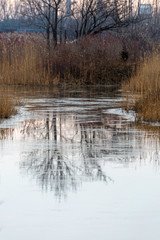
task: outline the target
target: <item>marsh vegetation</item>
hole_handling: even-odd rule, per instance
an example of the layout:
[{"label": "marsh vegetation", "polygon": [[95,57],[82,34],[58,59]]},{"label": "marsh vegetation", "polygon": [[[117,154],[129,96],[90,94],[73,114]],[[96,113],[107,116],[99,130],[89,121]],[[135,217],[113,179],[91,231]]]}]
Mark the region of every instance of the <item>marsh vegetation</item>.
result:
[{"label": "marsh vegetation", "polygon": [[[138,121],[156,122],[160,122],[160,67],[159,69],[160,63],[160,55],[157,51],[156,53],[152,53],[152,55],[148,57],[145,58],[139,65],[135,74],[130,78],[128,84],[124,83],[123,85],[123,89],[125,90],[129,90],[129,95],[133,95],[133,100],[131,105],[126,108],[131,109],[132,109],[137,112],[137,117],[136,117]],[[135,93],[137,97],[134,97]],[[130,104],[128,100],[128,105]]]},{"label": "marsh vegetation", "polygon": [[[55,48],[54,45],[48,49],[46,42],[42,35],[17,35],[11,34],[13,35],[3,34],[0,39],[0,45],[1,49],[0,58],[0,83],[3,84],[28,85],[36,86],[41,85],[50,85],[77,84],[81,85],[92,84],[102,84],[118,83],[132,72],[132,63],[138,49],[137,45],[133,42],[128,44],[130,59],[127,63],[121,58],[121,53],[123,46],[122,40],[112,34],[105,37],[99,36],[86,37],[76,42],[70,42],[66,44],[61,44]],[[135,46],[134,50],[130,47],[134,44]]]},{"label": "marsh vegetation", "polygon": [[10,99],[8,95],[4,94],[5,95],[1,95],[0,98],[0,117],[1,119],[5,118],[9,118],[12,115],[17,113],[17,111],[15,105],[16,105],[15,101]]}]

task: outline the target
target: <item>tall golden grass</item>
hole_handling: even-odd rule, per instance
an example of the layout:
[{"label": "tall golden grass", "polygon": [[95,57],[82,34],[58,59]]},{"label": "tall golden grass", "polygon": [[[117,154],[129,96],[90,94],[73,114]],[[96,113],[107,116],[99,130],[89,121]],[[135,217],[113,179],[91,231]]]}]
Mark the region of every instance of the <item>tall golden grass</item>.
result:
[{"label": "tall golden grass", "polygon": [[135,75],[131,77],[128,83],[127,84],[123,84],[123,89],[127,90],[134,96],[135,93],[139,93],[137,98],[137,94],[134,100],[134,103],[132,107],[137,113],[137,120],[140,120],[150,122],[160,122],[160,54],[158,53],[154,53],[153,55],[148,58],[145,59],[138,67]]},{"label": "tall golden grass", "polygon": [[[86,84],[103,83],[107,84],[111,82],[120,82],[121,79],[127,77],[132,70],[131,62],[126,63],[122,61],[120,54],[122,50],[122,44],[120,40],[113,37],[113,36],[106,40],[100,37],[92,37],[79,40],[78,42],[58,45],[56,49],[52,46],[48,49],[44,40],[40,35],[24,35],[20,36],[12,35],[9,37],[10,41],[8,39],[8,34],[0,37],[0,83],[22,85],[46,85],[69,84]],[[130,52],[130,59],[132,59],[132,52]]]},{"label": "tall golden grass", "polygon": [[124,87],[125,88],[135,92],[147,93],[147,94],[155,92],[160,91],[160,54],[158,54],[156,53],[151,56],[146,58],[138,67],[137,65],[137,70],[135,74],[135,75],[132,76],[129,81],[127,85],[126,83]]}]

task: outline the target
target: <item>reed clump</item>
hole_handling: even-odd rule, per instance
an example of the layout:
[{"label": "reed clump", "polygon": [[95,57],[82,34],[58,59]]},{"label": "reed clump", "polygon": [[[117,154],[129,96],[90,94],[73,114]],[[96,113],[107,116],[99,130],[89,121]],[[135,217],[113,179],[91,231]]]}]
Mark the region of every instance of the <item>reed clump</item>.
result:
[{"label": "reed clump", "polygon": [[8,118],[12,115],[17,113],[16,107],[15,106],[15,102],[11,101],[11,98],[10,100],[8,95],[1,95],[0,100],[0,119]]},{"label": "reed clump", "polygon": [[160,97],[158,93],[154,94],[156,95],[150,94],[148,95],[142,98],[142,97],[137,101],[136,101],[133,109],[137,112],[137,120],[143,120],[149,122],[159,122],[160,120]]},{"label": "reed clump", "polygon": [[129,93],[134,96],[135,92],[136,94],[138,93],[135,98],[134,103],[131,108],[136,111],[137,114],[136,119],[141,121],[154,122],[160,122],[160,66],[160,54],[156,52],[151,56],[147,58],[141,63],[140,63],[134,76],[132,76],[127,84],[123,84],[123,89],[125,90],[129,90]]},{"label": "reed clump", "polygon": [[155,92],[160,91],[160,64],[160,54],[154,54],[151,56],[143,59],[145,60],[138,65],[137,64],[137,69],[135,74],[130,78],[128,83],[123,85],[123,88],[129,90],[133,92],[147,93],[151,93]]},{"label": "reed clump", "polygon": [[120,40],[113,36],[106,37],[107,39],[100,37],[87,37],[75,42],[70,42],[67,44],[61,44],[56,47],[52,46],[48,47],[44,38],[40,35],[19,35],[13,34],[9,36],[7,34],[3,34],[0,38],[0,83],[3,84],[26,85],[32,85],[36,86],[41,85],[75,84],[92,84],[99,83],[103,84],[114,83],[119,83],[123,79],[127,77],[131,74],[132,68],[131,60],[133,55],[130,51],[130,60],[126,62],[122,61],[120,53],[122,49],[122,44]]}]

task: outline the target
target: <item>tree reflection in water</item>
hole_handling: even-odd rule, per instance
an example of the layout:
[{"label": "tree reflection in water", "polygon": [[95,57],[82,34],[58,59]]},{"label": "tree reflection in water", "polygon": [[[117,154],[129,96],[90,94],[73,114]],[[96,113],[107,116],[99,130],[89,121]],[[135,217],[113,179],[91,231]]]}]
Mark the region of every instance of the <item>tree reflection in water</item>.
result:
[{"label": "tree reflection in water", "polygon": [[107,114],[101,115],[98,122],[82,121],[77,114],[69,113],[56,113],[48,112],[43,120],[34,120],[26,121],[21,129],[21,132],[25,139],[30,137],[38,142],[39,146],[33,145],[32,149],[23,154],[22,158],[21,167],[35,178],[41,185],[43,189],[48,189],[53,190],[58,197],[66,196],[68,191],[75,190],[80,186],[83,181],[95,181],[100,180],[106,183],[112,179],[106,173],[105,164],[106,160],[121,163],[127,165],[131,162],[135,162],[140,163],[143,159],[144,163],[148,159],[153,162],[154,166],[157,165],[157,158],[160,157],[159,145],[160,143],[157,138],[153,133],[146,132],[142,130],[137,131],[137,125],[136,127],[124,124],[121,118],[117,116]]},{"label": "tree reflection in water", "polygon": [[[123,121],[122,117],[112,114],[108,114],[106,110],[106,105],[111,108],[118,106],[119,102],[115,102],[113,107],[113,101],[108,101],[104,102],[104,92],[101,98],[96,99],[91,95],[91,99],[87,99],[88,93],[88,89],[82,99],[78,95],[78,101],[75,95],[70,99],[68,95],[63,98],[53,98],[53,92],[49,99],[44,101],[38,100],[31,104],[32,108],[28,108],[34,119],[23,120],[19,126],[12,129],[0,129],[0,139],[3,147],[3,142],[8,139],[19,140],[23,147],[20,151],[22,160],[20,164],[21,169],[36,179],[43,189],[48,189],[53,190],[58,197],[66,196],[68,191],[76,191],[83,181],[104,181],[105,183],[111,180],[106,173],[106,161],[125,165],[126,166],[131,162],[139,161],[147,159],[157,165],[159,164],[160,154],[159,148],[160,142],[158,136],[154,136],[153,132],[147,132],[141,127],[133,126]],[[36,118],[39,113],[40,117]],[[74,90],[72,94],[76,94]]]},{"label": "tree reflection in water", "polygon": [[80,184],[82,180],[88,180],[93,181],[98,180],[102,180],[106,182],[111,179],[102,171],[102,168],[96,159],[88,161],[85,158],[81,159],[81,163],[77,164],[76,159],[70,160],[61,154],[55,145],[55,149],[50,150],[50,149],[46,150],[42,149],[35,150],[25,156],[21,165],[26,170],[33,174],[36,178],[41,184],[43,189],[47,189],[50,188],[50,190],[55,190],[56,195],[60,197],[63,195],[66,195],[67,190],[76,190],[78,185]]},{"label": "tree reflection in water", "polygon": [[[34,148],[29,152],[23,153],[22,158],[21,167],[35,178],[41,185],[44,190],[49,189],[55,191],[56,196],[61,197],[67,195],[67,191],[73,191],[77,190],[77,187],[81,185],[82,181],[103,181],[106,183],[112,180],[103,170],[101,155],[102,155],[100,150],[99,153],[96,145],[104,134],[96,133],[96,132],[93,126],[89,125],[76,123],[76,117],[74,116],[64,117],[64,115],[58,114],[51,115],[48,111],[46,118],[43,123],[43,128],[42,125],[42,121],[40,124],[43,129],[43,137],[39,130],[38,130],[41,144],[35,149]],[[28,121],[26,125],[28,130],[29,128],[32,133],[32,129],[41,129],[36,126],[37,122],[35,120],[35,126],[31,120],[30,122],[33,127],[28,128]],[[25,126],[21,132],[26,133]],[[37,134],[35,130],[33,134]],[[30,134],[27,129],[27,134]]]}]

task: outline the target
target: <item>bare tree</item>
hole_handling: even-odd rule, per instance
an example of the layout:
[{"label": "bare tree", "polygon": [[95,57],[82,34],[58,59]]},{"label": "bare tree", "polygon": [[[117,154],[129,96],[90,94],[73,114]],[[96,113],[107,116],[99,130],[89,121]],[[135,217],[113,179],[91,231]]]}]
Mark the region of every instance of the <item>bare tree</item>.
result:
[{"label": "bare tree", "polygon": [[122,0],[112,0],[114,1],[106,0],[79,0],[81,1],[74,2],[72,9],[72,16],[74,19],[74,24],[76,36],[78,38],[82,36],[94,33],[94,34],[109,30],[127,26],[132,22],[134,18],[132,12],[132,7],[130,1]]},{"label": "bare tree", "polygon": [[135,16],[133,16],[132,5],[132,0],[76,0],[78,1],[70,0],[21,0],[22,14],[33,24],[45,30],[49,46],[51,35],[54,42],[57,46],[58,34],[62,40],[62,32],[66,37],[66,33],[71,36],[72,35],[77,38],[87,35],[100,33],[104,31],[125,27],[131,23],[135,21]]},{"label": "bare tree", "polygon": [[22,12],[21,10],[22,15],[28,18],[32,24],[36,25],[38,27],[43,28],[46,32],[47,39],[48,41],[48,45],[49,45],[51,33],[52,32],[55,45],[57,44],[58,28],[58,26],[61,21],[62,16],[62,12],[64,0],[22,0]]}]

